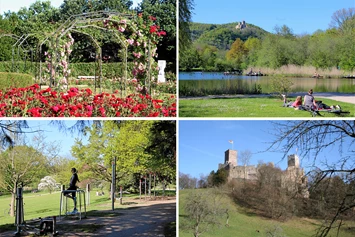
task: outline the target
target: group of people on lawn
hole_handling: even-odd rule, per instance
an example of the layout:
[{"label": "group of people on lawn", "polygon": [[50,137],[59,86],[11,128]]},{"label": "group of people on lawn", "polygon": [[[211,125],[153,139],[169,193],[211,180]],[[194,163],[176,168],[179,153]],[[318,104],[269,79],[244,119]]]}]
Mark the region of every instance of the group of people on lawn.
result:
[{"label": "group of people on lawn", "polygon": [[321,102],[323,101],[316,101],[313,96],[313,89],[310,89],[306,95],[304,97],[304,102],[302,102],[302,96],[297,96],[296,100],[293,102],[288,102],[285,95],[282,94],[284,102],[283,105],[283,107],[292,107],[296,109],[307,110],[314,110],[327,109],[325,110],[334,109],[341,110],[340,106],[339,105],[335,105],[329,106],[323,103]]}]

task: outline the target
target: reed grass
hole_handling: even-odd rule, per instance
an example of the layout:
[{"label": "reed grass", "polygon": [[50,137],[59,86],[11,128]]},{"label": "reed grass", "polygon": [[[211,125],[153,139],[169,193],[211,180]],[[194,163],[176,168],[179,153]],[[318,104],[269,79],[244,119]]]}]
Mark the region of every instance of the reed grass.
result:
[{"label": "reed grass", "polygon": [[260,70],[263,74],[272,75],[282,75],[296,77],[312,77],[314,74],[316,72],[322,76],[326,78],[341,77],[351,75],[355,75],[355,71],[350,72],[348,71],[340,70],[335,67],[334,67],[327,69],[318,69],[313,66],[304,66],[290,65],[286,65],[276,69],[268,68],[264,67],[250,67],[247,69],[243,71],[243,75],[247,73],[253,68],[253,71],[258,71]]}]

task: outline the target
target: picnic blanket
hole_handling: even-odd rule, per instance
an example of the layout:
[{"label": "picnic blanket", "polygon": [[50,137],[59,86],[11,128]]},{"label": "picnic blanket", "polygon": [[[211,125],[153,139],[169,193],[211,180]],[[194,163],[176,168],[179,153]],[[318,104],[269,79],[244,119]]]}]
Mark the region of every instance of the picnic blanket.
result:
[{"label": "picnic blanket", "polygon": [[324,114],[329,113],[335,114],[335,115],[339,116],[343,116],[351,113],[348,111],[343,111],[340,107],[339,109],[335,108],[325,109],[313,109],[308,107],[302,106],[301,106],[300,110],[305,110],[311,113],[312,117],[320,116],[324,116]]}]

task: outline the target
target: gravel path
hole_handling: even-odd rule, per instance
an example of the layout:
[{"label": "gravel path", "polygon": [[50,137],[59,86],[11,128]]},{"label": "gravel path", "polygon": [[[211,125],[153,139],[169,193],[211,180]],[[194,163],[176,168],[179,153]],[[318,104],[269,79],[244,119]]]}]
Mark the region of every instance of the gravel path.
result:
[{"label": "gravel path", "polygon": [[[355,94],[346,94],[333,92],[331,93],[315,93],[313,94],[316,99],[319,98],[326,98],[338,101],[350,103],[355,104]],[[211,96],[191,97],[180,97],[179,99],[183,100],[204,99],[228,98],[257,98],[268,97],[271,95],[267,94],[262,94],[260,95],[221,95]],[[288,97],[295,97],[300,95],[304,97],[305,93],[292,93],[288,95],[290,96]]]}]

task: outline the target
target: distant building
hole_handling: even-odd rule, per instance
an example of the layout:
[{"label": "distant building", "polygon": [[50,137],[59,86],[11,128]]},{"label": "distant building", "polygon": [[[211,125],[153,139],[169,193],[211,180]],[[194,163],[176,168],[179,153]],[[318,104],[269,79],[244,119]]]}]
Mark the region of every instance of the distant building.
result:
[{"label": "distant building", "polygon": [[242,29],[247,28],[246,22],[243,20],[244,21],[240,22],[236,25],[236,29]]},{"label": "distant building", "polygon": [[[286,170],[281,172],[280,181],[281,187],[293,192],[295,191],[301,193],[303,197],[308,198],[309,194],[307,188],[307,176],[305,176],[304,171],[300,166],[299,161],[299,157],[294,154],[288,156],[288,166]],[[243,166],[238,166],[237,159],[237,151],[228,149],[225,153],[224,163],[219,165],[218,169],[225,169],[228,174],[228,181],[243,179],[253,181],[257,180],[258,176],[258,167],[253,165]]]}]

